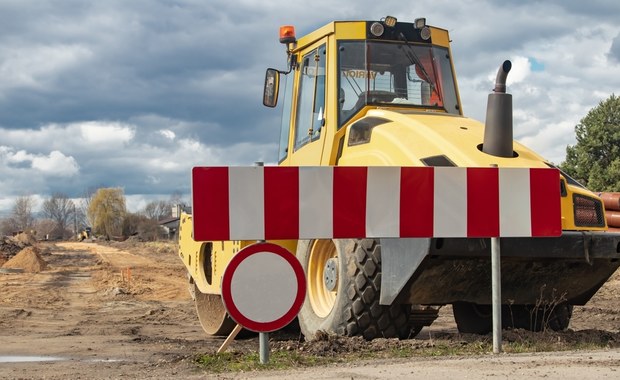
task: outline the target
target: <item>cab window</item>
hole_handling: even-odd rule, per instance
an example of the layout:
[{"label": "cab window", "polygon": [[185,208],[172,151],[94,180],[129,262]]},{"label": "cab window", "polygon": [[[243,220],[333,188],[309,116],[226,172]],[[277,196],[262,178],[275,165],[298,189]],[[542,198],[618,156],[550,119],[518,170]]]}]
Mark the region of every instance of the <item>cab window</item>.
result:
[{"label": "cab window", "polygon": [[300,71],[299,92],[297,104],[297,112],[295,128],[295,151],[306,144],[319,138],[321,129],[323,127],[325,118],[325,74],[326,48],[323,44],[322,46],[303,56],[300,67]]},{"label": "cab window", "polygon": [[288,148],[290,128],[292,100],[293,78],[289,78],[289,75],[285,75],[284,78],[285,81],[283,97],[283,105],[281,123],[280,138],[278,154],[278,163],[282,162],[288,155]]}]

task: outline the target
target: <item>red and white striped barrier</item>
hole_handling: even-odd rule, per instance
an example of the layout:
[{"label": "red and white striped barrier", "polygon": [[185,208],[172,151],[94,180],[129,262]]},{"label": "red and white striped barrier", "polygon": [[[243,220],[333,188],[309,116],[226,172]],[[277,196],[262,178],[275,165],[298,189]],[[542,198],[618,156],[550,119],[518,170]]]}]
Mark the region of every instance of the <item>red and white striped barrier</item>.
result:
[{"label": "red and white striped barrier", "polygon": [[194,239],[198,241],[223,240],[267,240],[290,239],[388,237],[537,237],[561,235],[560,178],[557,169],[502,168],[405,167],[194,167],[192,173],[192,191]]}]

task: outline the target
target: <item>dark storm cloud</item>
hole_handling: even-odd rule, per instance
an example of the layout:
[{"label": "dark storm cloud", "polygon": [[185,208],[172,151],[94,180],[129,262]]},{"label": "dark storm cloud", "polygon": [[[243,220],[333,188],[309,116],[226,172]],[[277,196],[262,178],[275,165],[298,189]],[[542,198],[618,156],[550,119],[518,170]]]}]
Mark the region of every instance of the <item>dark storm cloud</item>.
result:
[{"label": "dark storm cloud", "polygon": [[[189,2],[184,6],[171,2],[134,1],[130,2],[58,2],[62,6],[32,6],[26,11],[14,5],[0,7],[0,11],[6,19],[24,18],[26,22],[13,30],[11,22],[0,26],[0,57],[9,71],[26,62],[24,77],[0,86],[0,126],[12,128],[34,127],[47,123],[64,123],[83,120],[126,120],[137,115],[158,114],[174,119],[221,124],[222,128],[214,134],[207,127],[200,135],[216,143],[229,143],[239,138],[239,129],[244,130],[242,137],[259,141],[268,141],[262,131],[252,132],[246,127],[261,116],[260,98],[265,62],[284,63],[285,57],[282,47],[276,42],[276,26],[272,30],[253,23],[262,21],[259,13],[248,19],[245,13],[233,12],[228,2],[204,2],[198,7]],[[48,56],[53,49],[65,49],[64,57]],[[260,48],[256,48],[256,41],[266,41]],[[24,44],[28,40],[37,41],[36,44]],[[10,59],[11,54],[22,58]]]},{"label": "dark storm cloud", "polygon": [[610,60],[616,63],[620,63],[620,34],[618,34],[614,39],[611,46],[608,56]]}]

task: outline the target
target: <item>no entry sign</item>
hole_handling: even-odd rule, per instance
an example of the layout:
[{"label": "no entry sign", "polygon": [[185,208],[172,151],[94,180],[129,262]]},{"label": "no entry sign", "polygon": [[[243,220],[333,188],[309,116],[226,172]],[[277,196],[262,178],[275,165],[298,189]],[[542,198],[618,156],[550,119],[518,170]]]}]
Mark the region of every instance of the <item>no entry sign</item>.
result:
[{"label": "no entry sign", "polygon": [[306,291],[306,283],[303,269],[295,256],[282,247],[271,243],[258,243],[247,247],[234,256],[225,271],[222,280],[222,299],[227,310],[232,319],[246,329],[257,332],[270,332],[283,328],[295,318],[304,302]]}]

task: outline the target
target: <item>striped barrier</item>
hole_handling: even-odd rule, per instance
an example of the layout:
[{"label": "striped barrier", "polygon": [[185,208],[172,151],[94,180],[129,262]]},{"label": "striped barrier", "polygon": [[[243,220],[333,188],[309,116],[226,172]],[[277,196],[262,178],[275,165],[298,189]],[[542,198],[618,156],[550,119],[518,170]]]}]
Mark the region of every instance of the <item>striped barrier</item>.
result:
[{"label": "striped barrier", "polygon": [[194,238],[198,241],[221,240],[268,240],[291,239],[389,237],[537,237],[561,235],[560,179],[557,169],[517,168],[392,167],[254,167],[194,167],[192,173],[192,191]]}]

